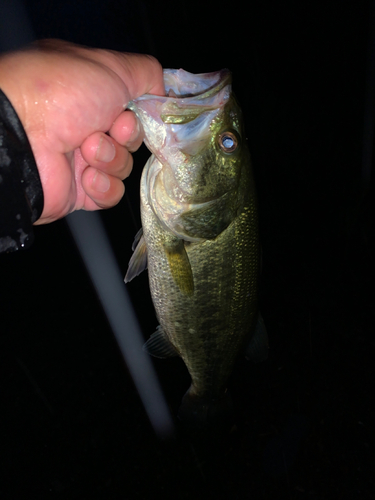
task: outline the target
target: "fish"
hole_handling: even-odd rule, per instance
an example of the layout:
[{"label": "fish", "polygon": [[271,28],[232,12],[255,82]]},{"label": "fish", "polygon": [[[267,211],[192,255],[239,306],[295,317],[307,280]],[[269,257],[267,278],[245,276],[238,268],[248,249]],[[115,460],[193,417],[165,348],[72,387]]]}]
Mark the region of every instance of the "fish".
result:
[{"label": "fish", "polygon": [[128,108],[136,114],[144,130],[146,145],[152,154],[143,169],[140,190],[142,227],[135,237],[132,254],[125,279],[126,284],[147,268],[151,295],[159,325],[143,348],[152,355],[161,358],[181,356],[191,376],[191,385],[183,398],[178,414],[180,420],[197,428],[203,428],[226,420],[231,411],[232,405],[228,389],[228,382],[239,354],[244,352],[247,358],[257,361],[265,359],[268,353],[268,336],[259,310],[258,295],[260,268],[260,251],[257,200],[252,168],[241,109],[232,91],[232,75],[228,69],[208,73],[194,74],[181,69],[167,69],[163,72],[166,96],[143,95],[130,102]]}]

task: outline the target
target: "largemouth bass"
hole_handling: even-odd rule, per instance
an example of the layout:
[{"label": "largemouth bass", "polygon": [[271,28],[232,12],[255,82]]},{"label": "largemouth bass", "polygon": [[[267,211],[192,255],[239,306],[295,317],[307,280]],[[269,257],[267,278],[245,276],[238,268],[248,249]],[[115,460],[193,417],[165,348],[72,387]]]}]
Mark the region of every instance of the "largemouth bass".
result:
[{"label": "largemouth bass", "polygon": [[144,95],[131,102],[128,107],[136,113],[145,131],[145,143],[153,154],[144,167],[141,182],[141,208],[142,228],[137,234],[125,282],[129,281],[147,267],[152,299],[160,325],[144,346],[147,351],[156,357],[181,356],[191,375],[192,383],[182,402],[178,417],[198,426],[204,426],[225,414],[229,405],[227,383],[237,357],[248,346],[247,355],[257,361],[267,357],[268,342],[266,333],[258,312],[258,288],[260,257],[256,195],[249,154],[240,109],[231,90],[231,75],[228,70],[196,75],[180,70],[164,70],[166,96]]}]

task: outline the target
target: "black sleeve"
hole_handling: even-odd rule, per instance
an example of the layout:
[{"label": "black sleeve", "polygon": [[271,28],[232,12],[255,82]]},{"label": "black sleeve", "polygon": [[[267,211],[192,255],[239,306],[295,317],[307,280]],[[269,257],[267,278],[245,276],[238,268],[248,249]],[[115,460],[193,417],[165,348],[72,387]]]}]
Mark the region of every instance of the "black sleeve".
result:
[{"label": "black sleeve", "polygon": [[23,127],[12,105],[3,92],[0,89],[0,252],[9,252],[30,246],[33,241],[33,223],[39,218],[42,212],[44,203],[43,192],[35,160],[27,137]]}]

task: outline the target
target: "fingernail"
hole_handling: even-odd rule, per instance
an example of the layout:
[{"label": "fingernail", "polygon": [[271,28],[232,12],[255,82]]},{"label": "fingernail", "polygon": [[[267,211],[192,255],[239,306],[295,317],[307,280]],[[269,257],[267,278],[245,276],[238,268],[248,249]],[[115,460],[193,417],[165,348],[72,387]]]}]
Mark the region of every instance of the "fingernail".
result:
[{"label": "fingernail", "polygon": [[136,116],[136,124],[134,128],[132,133],[132,137],[136,136],[135,139],[139,137],[138,136],[141,130],[141,124],[138,118]]},{"label": "fingernail", "polygon": [[105,135],[103,135],[100,140],[100,142],[96,152],[96,160],[108,163],[114,159],[116,152],[114,144],[107,139]]},{"label": "fingernail", "polygon": [[127,142],[126,147],[130,146],[135,142],[137,141],[141,132],[141,126],[140,122],[137,117],[136,119],[136,123],[134,128],[130,136],[132,138]]},{"label": "fingernail", "polygon": [[92,184],[93,189],[99,192],[103,193],[107,192],[110,186],[110,181],[108,176],[102,172],[98,170],[97,171],[93,179]]}]

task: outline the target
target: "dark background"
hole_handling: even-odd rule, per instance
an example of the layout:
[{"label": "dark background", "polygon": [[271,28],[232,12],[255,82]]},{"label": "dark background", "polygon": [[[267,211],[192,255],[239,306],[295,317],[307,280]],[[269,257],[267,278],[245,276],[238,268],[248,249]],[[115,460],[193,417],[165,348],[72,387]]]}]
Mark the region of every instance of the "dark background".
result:
[{"label": "dark background", "polygon": [[[375,423],[374,388],[374,191],[368,175],[371,165],[373,102],[375,80],[372,73],[374,29],[369,2],[256,1],[244,2],[96,1],[24,0],[25,16],[36,38],[57,37],[90,46],[153,53],[165,67],[182,68],[195,73],[228,68],[233,72],[233,86],[244,112],[258,189],[263,257],[261,308],[270,338],[269,360],[256,366],[240,358],[229,385],[235,405],[235,426],[223,434],[190,436],[177,427],[176,438],[163,442],[155,437],[64,220],[35,229],[36,241],[29,251],[0,256],[0,498],[127,499],[171,498],[338,499],[375,498],[374,427]],[[118,206],[103,213],[103,219],[123,275],[130,257],[132,239],[139,225],[139,177],[148,153],[144,148],[136,154],[133,174],[125,181],[127,194]],[[154,361],[173,416],[189,383],[189,377],[181,360]],[[146,339],[156,326],[145,274],[127,285]]]}]

